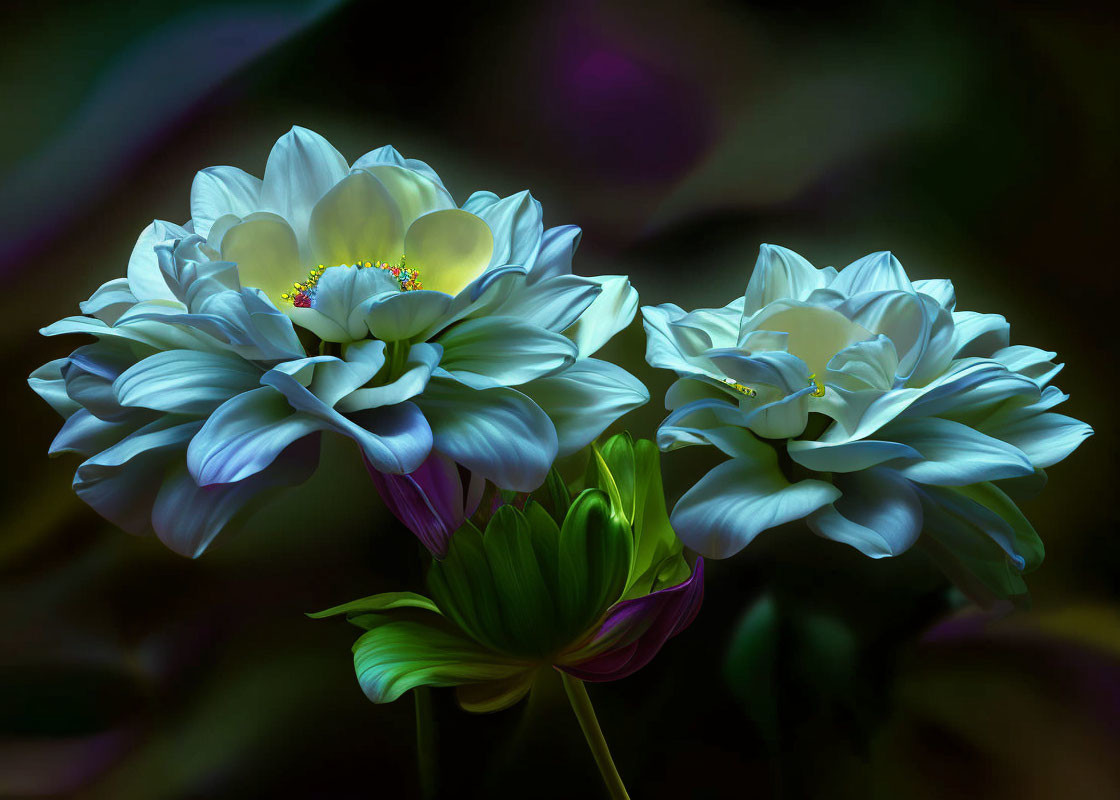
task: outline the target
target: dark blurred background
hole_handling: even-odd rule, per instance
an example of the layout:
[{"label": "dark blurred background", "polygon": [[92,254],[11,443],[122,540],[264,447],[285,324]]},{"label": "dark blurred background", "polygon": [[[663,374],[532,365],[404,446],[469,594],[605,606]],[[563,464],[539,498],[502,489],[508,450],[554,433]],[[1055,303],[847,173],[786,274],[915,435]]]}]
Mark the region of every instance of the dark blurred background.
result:
[{"label": "dark blurred background", "polygon": [[[893,249],[914,278],[951,277],[962,309],[1002,312],[1012,321],[1012,341],[1057,350],[1068,366],[1056,382],[1073,396],[1063,411],[1092,423],[1098,433],[1052,474],[1046,493],[1023,507],[1047,543],[1047,562],[1030,578],[1031,606],[996,620],[964,609],[919,552],[877,563],[792,525],[766,534],[734,560],[709,564],[708,595],[698,621],[634,678],[590,689],[632,797],[1120,798],[1120,546],[1116,521],[1116,204],[1120,39],[1115,9],[1074,3],[594,3],[527,4],[96,2],[5,4],[0,15],[0,180],[6,519],[0,534],[0,797],[159,798],[416,797],[411,700],[373,707],[358,690],[348,650],[357,632],[340,621],[310,621],[301,614],[388,589],[420,588],[416,543],[382,511],[350,445],[331,440],[319,474],[194,563],[112,528],[70,493],[75,460],[45,456],[60,419],[25,386],[29,371],[79,344],[36,334],[124,270],[135,236],[151,218],[185,221],[194,171],[227,163],[261,175],[270,145],[294,123],[318,130],[351,159],[386,142],[433,165],[460,203],[473,189],[530,190],[544,203],[547,224],[578,223],[586,232],[575,265],[580,274],[629,273],[645,304],[722,305],[743,291],[760,242],[787,244],[817,264],[841,266],[870,250]],[[449,692],[435,692],[444,797],[599,797],[598,774],[555,685],[532,704],[482,718],[459,713]],[[639,319],[604,351],[646,381],[654,401],[623,421],[634,434],[652,436],[670,377],[645,367]],[[712,455],[684,450],[664,458],[671,501],[702,473]]]}]

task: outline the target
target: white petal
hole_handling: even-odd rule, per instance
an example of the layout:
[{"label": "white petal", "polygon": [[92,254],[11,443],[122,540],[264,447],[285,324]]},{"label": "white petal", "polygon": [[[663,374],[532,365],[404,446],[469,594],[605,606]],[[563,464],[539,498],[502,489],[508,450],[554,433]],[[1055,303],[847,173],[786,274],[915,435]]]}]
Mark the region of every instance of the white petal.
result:
[{"label": "white petal", "polygon": [[290,305],[280,296],[292,290],[293,283],[307,278],[307,270],[301,266],[298,244],[293,230],[283,218],[271,213],[255,213],[228,231],[222,241],[222,258],[237,263],[241,285],[261,289],[280,309]]},{"label": "white petal", "polygon": [[996,314],[986,314],[975,312],[953,312],[954,334],[953,346],[955,358],[982,357],[989,357],[995,352],[1008,346],[1009,342],[1009,325],[1003,316]]},{"label": "white petal", "polygon": [[921,454],[908,445],[890,441],[864,440],[834,444],[818,441],[797,440],[789,442],[787,448],[789,454],[794,461],[811,470],[819,472],[850,472],[863,470],[894,459],[920,459]]},{"label": "white petal", "polygon": [[825,286],[825,276],[804,258],[793,251],[780,246],[763,244],[745,292],[744,315],[748,318],[773,301],[783,299],[803,300],[814,290]]},{"label": "white petal", "polygon": [[432,428],[435,449],[505,489],[530,492],[542,484],[558,452],[558,441],[555,428],[544,411],[525,395],[513,389],[503,387],[475,390],[447,379],[433,379],[422,397],[417,400]]},{"label": "white petal", "polygon": [[259,386],[262,370],[253,364],[238,357],[185,350],[173,350],[154,354],[136,363],[116,378],[112,387],[122,406],[146,408],[171,413],[207,415],[232,396]]},{"label": "white petal", "polygon": [[878,432],[881,437],[909,445],[921,454],[922,460],[897,468],[901,475],[919,483],[956,486],[1033,474],[1034,469],[1029,458],[1018,448],[954,421],[938,418],[896,420]]},{"label": "white petal", "polygon": [[916,291],[931,297],[942,307],[951,312],[955,307],[956,300],[954,287],[951,281],[947,279],[914,280],[913,286]]},{"label": "white petal", "polygon": [[129,288],[128,280],[124,278],[119,278],[107,282],[97,289],[89,299],[79,304],[82,313],[94,316],[111,325],[119,318],[122,313],[137,302]]},{"label": "white petal", "polygon": [[297,236],[302,254],[307,255],[307,232],[312,210],[322,196],[347,175],[348,166],[344,157],[323,137],[307,129],[296,126],[277,141],[270,153],[265,170],[261,195],[261,207],[285,218]]},{"label": "white petal", "polygon": [[1022,451],[1036,468],[1046,468],[1063,460],[1069,455],[1087,438],[1093,434],[1092,427],[1078,420],[1058,413],[1043,413],[993,427],[985,427],[985,432],[1006,442]]},{"label": "white petal", "polygon": [[395,263],[403,251],[404,228],[400,211],[393,196],[378,179],[364,171],[358,171],[341,180],[321,198],[312,211],[309,226],[309,243],[314,263],[328,266],[349,265],[367,261],[386,261]]},{"label": "white petal", "polygon": [[916,540],[921,530],[923,517],[920,499],[909,482],[890,469],[877,467],[866,471],[846,474],[836,481],[844,494],[831,505],[816,512],[807,519],[808,525],[818,535],[848,544],[874,559],[898,555],[908,549]]},{"label": "white petal", "polygon": [[400,166],[388,164],[365,166],[364,171],[373,176],[383,185],[390,195],[399,211],[404,231],[419,216],[435,211],[456,208],[454,200],[441,183],[419,172]]},{"label": "white petal", "polygon": [[992,359],[1003,364],[1009,369],[1033,380],[1041,387],[1046,386],[1063,368],[1064,364],[1054,364],[1052,360],[1057,354],[1052,351],[1046,351],[1033,347],[1021,345],[1015,345],[998,350],[992,355]]},{"label": "white petal", "polygon": [[542,240],[543,230],[541,204],[527,191],[523,191],[499,200],[493,192],[476,192],[463,205],[463,209],[477,215],[487,223],[494,235],[494,247],[489,266],[500,266],[508,264],[518,264],[529,270],[533,269]]},{"label": "white petal", "polygon": [[416,220],[409,228],[405,237],[404,250],[409,266],[418,269],[424,288],[452,295],[456,295],[482,274],[490,262],[494,241],[489,228],[479,217],[457,208],[430,213]]},{"label": "white petal", "polygon": [[567,456],[585,447],[624,414],[648,402],[649,394],[643,384],[623,369],[609,362],[591,358],[578,360],[573,366],[556,375],[538,379],[519,388],[537,403],[549,417],[556,428],[559,442],[559,457]]},{"label": "white petal", "polygon": [[580,357],[588,357],[596,352],[617,333],[629,325],[633,319],[638,306],[638,293],[632,287],[626,276],[601,276],[591,279],[601,285],[602,291],[571,327],[564,333],[575,342],[579,350]]},{"label": "white petal", "polygon": [[673,510],[671,518],[672,527],[685,544],[708,558],[726,558],[742,550],[760,532],[784,523],[803,518],[840,496],[836,487],[822,481],[807,480],[791,485],[778,470],[775,456],[769,463],[748,459],[733,459],[711,470],[681,498]]},{"label": "white petal", "polygon": [[221,217],[227,215],[243,217],[261,209],[261,199],[262,181],[238,168],[226,166],[217,166],[198,171],[192,184],[190,202],[194,233],[208,238],[214,222]]},{"label": "white petal", "polygon": [[269,387],[262,387],[236,396],[222,405],[209,417],[188,448],[187,461],[191,474],[200,486],[233,483],[257,474],[269,466],[283,450],[297,440],[326,427],[322,421],[296,412],[281,395]]},{"label": "white petal", "polygon": [[912,291],[912,284],[898,259],[890,251],[880,251],[863,257],[842,269],[828,288],[849,296],[870,292],[900,290],[908,292]]},{"label": "white petal", "polygon": [[492,379],[493,385],[514,386],[561,371],[575,363],[578,354],[575,345],[563,336],[516,317],[486,316],[461,322],[444,332],[434,341],[444,348],[440,366],[463,380],[462,372]]},{"label": "white petal", "polygon": [[391,165],[404,168],[417,173],[427,178],[442,188],[443,184],[437,173],[425,162],[415,159],[405,159],[392,145],[386,145],[364,154],[352,164],[354,169],[368,169],[380,165]]},{"label": "white petal", "polygon": [[129,289],[137,300],[174,299],[174,295],[166,284],[160,270],[155,251],[156,245],[169,239],[185,237],[189,235],[189,231],[179,225],[159,220],[155,220],[141,232],[131,254],[127,270]]},{"label": "white petal", "polygon": [[542,236],[540,248],[536,261],[529,275],[529,282],[533,283],[551,277],[570,274],[572,270],[572,261],[582,235],[581,229],[574,225],[564,225],[545,230]]}]

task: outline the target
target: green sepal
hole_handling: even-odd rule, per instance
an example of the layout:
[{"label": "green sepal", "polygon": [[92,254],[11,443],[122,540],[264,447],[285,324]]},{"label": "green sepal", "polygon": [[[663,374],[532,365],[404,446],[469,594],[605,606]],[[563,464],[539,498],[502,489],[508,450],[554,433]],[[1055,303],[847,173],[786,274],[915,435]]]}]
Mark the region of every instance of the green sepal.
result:
[{"label": "green sepal", "polygon": [[1026,574],[1041,566],[1045,553],[1044,544],[1031,524],[1022,513],[1014,501],[1003,491],[990,481],[961,487],[955,487],[955,491],[993,512],[1010,525],[1013,532],[1016,552],[1024,558],[1025,565],[1021,573]]},{"label": "green sepal", "polygon": [[498,595],[486,554],[482,533],[472,524],[467,521],[452,537],[447,556],[441,560],[433,561],[427,577],[428,587],[437,606],[465,632],[480,643],[499,652],[508,646]]},{"label": "green sepal", "polygon": [[665,587],[676,585],[686,580],[691,573],[691,567],[684,556],[683,545],[672,528],[666,506],[660,467],[660,452],[651,440],[641,439],[633,444],[635,469],[634,556],[625,593],[626,599],[644,595]]},{"label": "green sepal", "polygon": [[631,530],[625,519],[614,513],[610,500],[605,492],[599,489],[586,489],[575,499],[561,528],[559,547],[559,595],[557,604],[560,630],[569,638],[581,635],[621,596],[625,586],[633,551]]},{"label": "green sepal", "polygon": [[567,487],[562,477],[555,467],[551,467],[547,476],[542,499],[548,501],[546,505],[557,525],[561,524],[569,509],[571,502],[571,498]]},{"label": "green sepal", "polygon": [[629,433],[624,432],[611,437],[600,446],[592,445],[594,456],[592,463],[598,470],[598,483],[588,485],[597,485],[606,491],[628,522],[633,523],[635,518],[637,491],[637,473],[634,443]]},{"label": "green sepal", "polygon": [[377,624],[359,638],[353,647],[355,668],[360,685],[369,699],[376,703],[391,702],[410,689],[420,686],[444,687],[480,683],[496,683],[501,685],[513,678],[531,671],[535,667],[491,651],[457,630],[442,617],[428,614],[422,619],[397,620],[381,614]]},{"label": "green sepal", "polygon": [[[548,655],[556,645],[553,603],[548,579],[543,575],[534,541],[532,524],[542,516],[534,510],[532,520],[516,508],[506,505],[497,510],[487,527],[483,539],[486,558],[489,564],[502,617],[505,648],[508,652],[541,657]],[[545,512],[543,521],[556,527]],[[547,542],[541,542],[541,549],[548,550]]]},{"label": "green sepal", "polygon": [[314,619],[320,619],[345,614],[348,622],[367,630],[371,627],[370,615],[378,615],[394,609],[415,608],[426,610],[439,614],[439,609],[433,601],[421,595],[411,592],[388,592],[353,601],[318,612],[309,613],[305,616]]}]

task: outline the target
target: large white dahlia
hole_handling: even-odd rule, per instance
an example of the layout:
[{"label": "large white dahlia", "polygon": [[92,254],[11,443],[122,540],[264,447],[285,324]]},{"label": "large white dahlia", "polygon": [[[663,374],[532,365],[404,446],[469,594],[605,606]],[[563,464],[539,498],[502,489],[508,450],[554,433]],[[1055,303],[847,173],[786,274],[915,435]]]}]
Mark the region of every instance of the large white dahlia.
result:
[{"label": "large white dahlia", "polygon": [[42,330],[47,335],[90,333],[96,340],[34,372],[30,385],[67,419],[50,452],[76,451],[85,458],[74,477],[76,492],[102,515],[133,533],[152,531],[177,552],[195,557],[261,489],[302,481],[315,465],[318,432],[332,431],[354,439],[372,471],[392,475],[409,474],[434,457],[506,489],[529,491],[542,483],[554,458],[583,447],[619,416],[649,399],[643,385],[621,368],[591,356],[634,316],[638,299],[625,276],[585,278],[571,274],[571,260],[581,232],[574,225],[544,229],[541,206],[527,191],[504,198],[478,191],[458,207],[432,168],[387,146],[366,154],[352,165],[322,137],[298,126],[280,139],[270,153],[263,180],[230,166],[199,171],[191,191],[191,219],[182,225],[156,220],[141,233],[124,277],[108,282],[80,307],[86,316],[69,317]]},{"label": "large white dahlia", "polygon": [[650,363],[679,375],[665,397],[670,414],[658,430],[658,443],[663,450],[698,444],[715,446],[730,458],[702,477],[676,504],[671,523],[687,545],[710,557],[727,557],[743,549],[759,532],[801,517],[819,535],[849,544],[872,557],[895,556],[911,547],[924,529],[942,554],[948,553],[996,591],[1007,595],[1023,590],[1019,574],[1042,560],[1042,544],[1009,495],[1042,486],[1045,468],[1065,458],[1092,432],[1088,425],[1050,410],[1068,397],[1049,383],[1060,368],[1051,352],[1009,343],[1009,325],[1003,316],[956,310],[954,290],[949,280],[912,280],[890,252],[873,253],[840,270],[818,269],[789,249],[764,244],[744,295],[723,308],[686,311],[672,304],[643,308]]}]

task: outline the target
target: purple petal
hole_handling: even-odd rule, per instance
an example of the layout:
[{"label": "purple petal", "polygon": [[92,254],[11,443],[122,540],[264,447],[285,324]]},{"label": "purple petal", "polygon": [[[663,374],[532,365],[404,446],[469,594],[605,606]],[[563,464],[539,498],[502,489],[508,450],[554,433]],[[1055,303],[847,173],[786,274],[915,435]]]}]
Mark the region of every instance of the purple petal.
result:
[{"label": "purple petal", "polygon": [[628,676],[648,663],[657,653],[668,639],[683,631],[693,620],[698,612],[703,598],[703,559],[698,557],[691,576],[683,583],[637,598],[620,602],[611,607],[599,629],[580,651],[593,653],[590,657],[558,668],[582,680],[598,682],[614,680]]},{"label": "purple petal", "polygon": [[425,461],[413,472],[401,475],[379,472],[366,459],[366,465],[375,487],[388,508],[424,545],[438,559],[446,555],[450,537],[465,521],[463,484],[458,465],[449,458],[433,450]]}]

